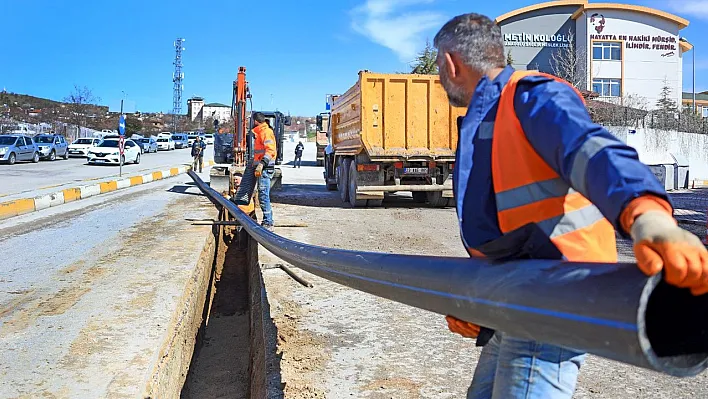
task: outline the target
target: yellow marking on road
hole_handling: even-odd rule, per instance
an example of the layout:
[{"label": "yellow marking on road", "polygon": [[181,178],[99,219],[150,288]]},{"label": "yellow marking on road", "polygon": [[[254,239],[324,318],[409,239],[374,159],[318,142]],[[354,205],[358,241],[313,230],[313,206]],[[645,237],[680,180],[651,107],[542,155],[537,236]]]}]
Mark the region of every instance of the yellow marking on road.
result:
[{"label": "yellow marking on road", "polygon": [[64,198],[64,203],[75,201],[80,199],[81,197],[81,192],[80,188],[71,188],[63,190]]},{"label": "yellow marking on road", "polygon": [[34,199],[26,199],[21,199],[0,203],[0,219],[3,219],[35,211],[35,206]]},{"label": "yellow marking on road", "polygon": [[179,174],[179,168],[171,168],[170,171],[171,176],[175,176]]},{"label": "yellow marking on road", "polygon": [[100,192],[103,193],[109,192],[117,190],[117,182],[115,181],[107,181],[109,182],[105,182],[99,183],[100,187]]},{"label": "yellow marking on road", "polygon": [[156,171],[158,172],[152,172],[153,181],[154,180],[158,180],[162,179],[162,172],[160,171]]},{"label": "yellow marking on road", "polygon": [[142,176],[133,176],[135,177],[130,177],[130,185],[133,186],[143,184],[143,180]]}]

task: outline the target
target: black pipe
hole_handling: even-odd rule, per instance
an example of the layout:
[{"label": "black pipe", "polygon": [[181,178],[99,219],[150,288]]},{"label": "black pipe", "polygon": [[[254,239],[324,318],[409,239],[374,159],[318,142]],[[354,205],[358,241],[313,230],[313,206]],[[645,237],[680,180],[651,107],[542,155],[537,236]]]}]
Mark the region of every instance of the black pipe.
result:
[{"label": "black pipe", "polygon": [[463,258],[402,255],[344,250],[314,246],[286,239],[262,228],[230,202],[206,185],[197,175],[190,171],[189,175],[206,195],[215,199],[237,219],[254,239],[278,257],[310,273],[364,292],[444,315],[450,315],[494,329],[515,337],[545,342],[582,351],[675,376],[695,376],[708,367],[708,295],[693,297],[688,290],[675,288],[663,282],[660,275],[646,278],[633,263],[578,263],[546,260],[528,260],[494,264],[482,260]]}]

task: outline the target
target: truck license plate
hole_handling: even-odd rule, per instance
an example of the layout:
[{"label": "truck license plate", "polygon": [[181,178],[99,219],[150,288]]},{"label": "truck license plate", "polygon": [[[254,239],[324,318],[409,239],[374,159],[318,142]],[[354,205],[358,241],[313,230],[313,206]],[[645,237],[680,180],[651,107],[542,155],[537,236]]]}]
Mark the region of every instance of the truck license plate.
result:
[{"label": "truck license plate", "polygon": [[428,174],[428,168],[404,168],[403,171],[404,174]]}]

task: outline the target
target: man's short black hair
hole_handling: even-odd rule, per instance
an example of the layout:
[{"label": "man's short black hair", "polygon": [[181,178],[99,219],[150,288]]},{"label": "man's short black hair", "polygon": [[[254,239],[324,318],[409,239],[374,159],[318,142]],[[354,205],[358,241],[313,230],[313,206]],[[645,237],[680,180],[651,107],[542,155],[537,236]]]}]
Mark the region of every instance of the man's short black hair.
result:
[{"label": "man's short black hair", "polygon": [[255,114],[254,112],[253,118],[258,124],[262,123],[266,121],[266,118],[264,114],[260,112],[256,112]]}]

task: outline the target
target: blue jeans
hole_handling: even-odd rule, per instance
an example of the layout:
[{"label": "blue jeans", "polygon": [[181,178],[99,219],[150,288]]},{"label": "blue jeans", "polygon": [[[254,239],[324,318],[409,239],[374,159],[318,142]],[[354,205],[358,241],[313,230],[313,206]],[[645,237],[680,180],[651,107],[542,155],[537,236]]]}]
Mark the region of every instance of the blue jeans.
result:
[{"label": "blue jeans", "polygon": [[267,225],[272,225],[274,224],[273,220],[271,203],[270,202],[270,192],[271,180],[274,175],[274,170],[269,170],[265,169],[267,170],[263,170],[262,174],[258,181],[258,197],[260,204],[261,209],[263,213],[263,219],[262,224]]},{"label": "blue jeans", "polygon": [[586,355],[573,350],[538,342],[513,338],[497,331],[491,341],[484,346],[467,394],[467,399],[570,399],[574,392],[580,368],[584,362]]}]

